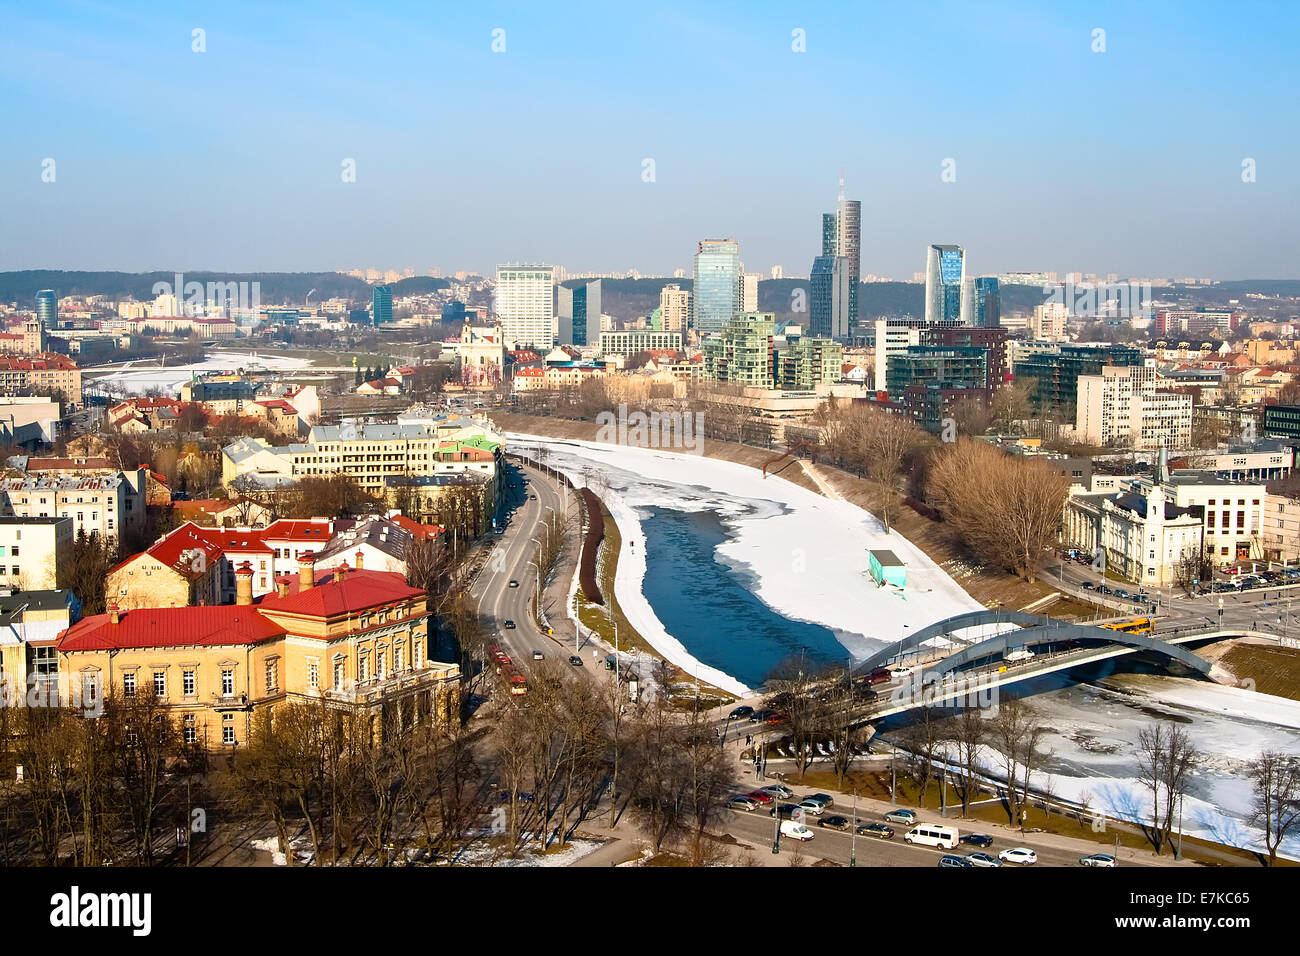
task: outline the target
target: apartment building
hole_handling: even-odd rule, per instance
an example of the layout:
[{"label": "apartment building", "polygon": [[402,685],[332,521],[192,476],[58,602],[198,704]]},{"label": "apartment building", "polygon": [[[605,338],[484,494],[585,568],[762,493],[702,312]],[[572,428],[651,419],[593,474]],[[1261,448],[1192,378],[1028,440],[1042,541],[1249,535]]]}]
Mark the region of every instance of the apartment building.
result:
[{"label": "apartment building", "polygon": [[677,331],[628,330],[626,331],[608,331],[600,333],[599,344],[601,354],[605,356],[614,355],[630,356],[642,351],[663,350],[682,351],[682,333]]},{"label": "apartment building", "polygon": [[0,587],[24,591],[55,590],[58,567],[68,558],[73,541],[73,520],[68,517],[25,517],[9,516],[0,518]]},{"label": "apartment building", "polygon": [[691,291],[682,290],[679,285],[670,284],[663,287],[660,294],[660,306],[663,331],[682,333],[688,328],[691,311]]},{"label": "apartment building", "polygon": [[1274,494],[1266,494],[1265,501],[1262,521],[1262,555],[1266,560],[1289,562],[1300,560],[1300,499]]},{"label": "apartment building", "polygon": [[1182,449],[1191,445],[1193,396],[1160,387],[1160,377],[1154,368],[1143,366],[1106,367],[1095,375],[1078,376],[1075,430],[1080,439],[1093,445],[1149,450],[1161,448]]},{"label": "apartment building", "polygon": [[65,355],[47,352],[24,358],[0,355],[0,392],[10,395],[32,393],[47,395],[60,394],[73,408],[79,408],[83,403],[81,371],[76,363]]},{"label": "apartment building", "polygon": [[73,519],[73,533],[117,538],[121,534],[140,529],[144,524],[147,489],[147,469],[140,468],[129,472],[78,477],[58,477],[28,476],[21,478],[0,479],[0,514],[28,517],[68,517]]},{"label": "apartment building", "polygon": [[774,341],[775,319],[773,313],[747,313],[736,316],[722,326],[721,330],[710,335],[703,341],[703,379],[726,384],[771,388],[774,383]]}]

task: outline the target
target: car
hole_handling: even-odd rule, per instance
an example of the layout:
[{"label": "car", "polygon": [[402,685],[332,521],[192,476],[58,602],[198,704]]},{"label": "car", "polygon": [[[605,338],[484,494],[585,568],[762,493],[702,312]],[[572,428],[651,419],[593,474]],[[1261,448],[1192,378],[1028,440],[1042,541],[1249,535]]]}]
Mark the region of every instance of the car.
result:
[{"label": "car", "polygon": [[754,713],[754,708],[748,705],[744,705],[733,710],[729,716],[729,720],[737,720],[750,717]]},{"label": "car", "polygon": [[730,809],[751,812],[758,809],[760,805],[758,801],[747,795],[735,795],[728,800],[727,805]]},{"label": "car", "polygon": [[818,820],[818,826],[826,828],[844,831],[850,830],[853,826],[852,822],[846,817],[839,815],[834,815]]},{"label": "car", "polygon": [[897,809],[884,814],[884,820],[893,823],[909,825],[914,825],[917,820],[917,814],[913,811],[905,809]]},{"label": "car", "polygon": [[1145,592],[1139,592],[1133,596],[1133,600],[1143,603],[1150,603],[1152,599],[1151,595],[1150,595]]},{"label": "car", "polygon": [[1097,586],[1094,582],[1090,581],[1084,581],[1081,586],[1083,590],[1094,590]]},{"label": "car", "polygon": [[505,531],[504,527],[499,526],[495,528],[495,534],[499,535],[503,535]]},{"label": "car", "polygon": [[976,865],[964,857],[946,854],[938,861],[938,866],[942,868],[951,867],[972,867]]},{"label": "car", "polygon": [[1035,851],[1031,849],[1023,847],[1003,849],[999,854],[999,859],[1005,862],[1012,862],[1024,865],[1030,865],[1037,862],[1037,856]]},{"label": "car", "polygon": [[754,723],[760,723],[764,721],[768,715],[769,711],[760,709],[752,712],[749,716],[749,722]]},{"label": "car", "polygon": [[1010,663],[1026,661],[1035,657],[1035,653],[1027,648],[1020,648],[1004,654],[1003,659]]},{"label": "car", "polygon": [[1103,584],[1104,585],[1099,585],[1096,589],[1097,593],[1105,595],[1113,595],[1114,593],[1113,589]]},{"label": "car", "polygon": [[519,584],[518,580],[512,579],[507,583],[510,588],[518,588]]},{"label": "car", "polygon": [[1231,567],[1224,569],[1223,573],[1226,575],[1235,575],[1240,574],[1242,569],[1239,567]]},{"label": "car", "polygon": [[1112,855],[1098,853],[1080,859],[1080,864],[1084,866],[1095,867],[1117,867],[1117,859]]},{"label": "car", "polygon": [[536,494],[530,494],[530,496],[529,496],[531,500],[536,500],[537,498]]},{"label": "car", "polygon": [[960,837],[960,842],[966,844],[977,847],[986,848],[992,845],[993,839],[990,835],[974,833],[976,834],[967,834]]},{"label": "car", "polygon": [[792,820],[787,820],[781,823],[780,830],[781,835],[791,839],[802,841],[812,840],[814,836],[813,831],[803,825]]},{"label": "car", "polygon": [[775,798],[787,800],[794,796],[794,792],[789,788],[780,784],[775,784],[760,788],[762,792],[766,793]]},{"label": "car", "polygon": [[507,629],[515,629],[517,624],[512,620],[508,619],[503,622],[503,626]]},{"label": "car", "polygon": [[1127,599],[1131,597],[1130,593],[1126,589],[1118,588],[1114,590],[1114,596],[1123,599]]},{"label": "car", "polygon": [[784,714],[773,712],[766,715],[764,723],[768,725],[774,725],[786,722],[787,718]]},{"label": "car", "polygon": [[761,804],[765,805],[773,802],[772,796],[760,790],[756,790],[747,794],[747,795]]},{"label": "car", "polygon": [[1004,865],[1002,860],[982,852],[977,852],[966,855],[966,859],[974,866],[979,867],[1000,867]]},{"label": "car", "polygon": [[864,836],[872,836],[881,839],[892,839],[895,832],[893,828],[881,823],[875,822],[871,822],[860,825],[857,829],[857,834]]},{"label": "car", "polygon": [[807,813],[818,815],[822,814],[826,806],[819,801],[809,799],[805,799],[797,805]]},{"label": "car", "polygon": [[532,653],[532,658],[539,661],[544,659],[544,655],[542,651],[538,650],[534,650]]},{"label": "car", "polygon": [[818,802],[824,807],[832,806],[834,802],[832,797],[830,795],[823,793],[817,793],[806,796],[805,799],[814,800]]},{"label": "car", "polygon": [[572,666],[579,667],[583,666],[583,662],[580,656],[575,655],[571,655],[568,657],[568,661]]},{"label": "car", "polygon": [[768,815],[778,816],[782,819],[791,819],[795,812],[802,809],[798,804],[790,803],[782,803],[770,810]]}]

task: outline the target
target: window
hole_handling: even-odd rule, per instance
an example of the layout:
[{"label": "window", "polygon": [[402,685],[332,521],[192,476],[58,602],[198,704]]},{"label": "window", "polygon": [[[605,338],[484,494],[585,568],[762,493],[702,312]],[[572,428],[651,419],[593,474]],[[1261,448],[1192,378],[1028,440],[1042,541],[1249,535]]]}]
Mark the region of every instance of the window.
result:
[{"label": "window", "polygon": [[195,671],[192,669],[187,669],[183,671],[183,694],[186,696],[193,696],[195,693]]},{"label": "window", "polygon": [[231,745],[236,744],[234,722],[234,715],[229,713],[225,713],[222,719],[222,742],[226,745]]},{"label": "window", "polygon": [[341,656],[334,659],[333,667],[333,686],[335,690],[342,689],[345,678],[345,659]]},{"label": "window", "polygon": [[124,697],[131,698],[135,697],[136,693],[136,672],[128,672],[123,674],[123,693]]},{"label": "window", "polygon": [[12,547],[11,556],[14,557],[18,557],[20,552],[19,546],[15,545]]},{"label": "window", "polygon": [[278,662],[275,658],[266,662],[266,689],[267,693],[275,693],[278,689]]},{"label": "window", "polygon": [[82,691],[83,693],[82,704],[83,709],[93,708],[97,702],[98,696],[98,675],[93,673],[83,674],[82,683]]},{"label": "window", "polygon": [[386,673],[387,651],[385,646],[381,646],[377,651],[376,664],[376,677],[380,679],[384,678]]},{"label": "window", "polygon": [[154,693],[156,697],[161,699],[166,697],[166,676],[165,671],[158,670],[153,672],[153,677]]},{"label": "window", "polygon": [[233,696],[234,676],[232,668],[223,668],[221,676],[221,690],[223,698]]},{"label": "window", "polygon": [[319,689],[319,663],[314,660],[308,661],[308,686],[313,689]]},{"label": "window", "polygon": [[185,744],[192,745],[196,743],[197,736],[196,727],[196,716],[193,714],[185,714],[183,721],[183,739]]}]

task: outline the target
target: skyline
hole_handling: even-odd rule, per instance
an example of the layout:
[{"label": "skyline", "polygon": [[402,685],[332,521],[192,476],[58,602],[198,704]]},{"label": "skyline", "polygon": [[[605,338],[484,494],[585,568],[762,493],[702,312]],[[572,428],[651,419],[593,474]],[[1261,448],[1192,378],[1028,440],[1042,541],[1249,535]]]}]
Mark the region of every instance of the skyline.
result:
[{"label": "skyline", "polygon": [[[1157,3],[1138,10],[1089,2],[1044,11],[1016,2],[971,9],[948,3],[917,11],[833,9],[817,16],[771,4],[693,12],[677,5],[630,13],[576,3],[567,15],[494,7],[429,14],[408,3],[379,14],[332,5],[313,15],[234,3],[220,12],[117,10],[67,3],[13,14],[1,44],[0,87],[11,107],[11,147],[0,159],[0,260],[7,269],[333,271],[373,262],[423,273],[431,266],[492,274],[498,262],[561,262],[570,272],[688,271],[696,243],[707,236],[734,236],[748,271],[805,273],[820,246],[818,222],[846,174],[846,196],[862,201],[861,272],[910,279],[932,242],[964,246],[971,274],[1042,271],[1235,278],[1297,278],[1300,135],[1284,118],[1296,77],[1285,40],[1300,15],[1282,5],[1256,4],[1254,15]],[[1245,158],[1256,160],[1256,182],[1241,181]],[[492,53],[494,29],[505,29],[505,53]],[[192,52],[194,28],[204,29],[205,53]],[[1106,52],[1092,52],[1096,28],[1105,29]],[[41,181],[45,159],[55,160],[55,182]],[[341,181],[346,159],[355,160],[356,182]],[[791,50],[795,29],[804,30],[805,53]],[[947,159],[955,160],[956,182],[941,180]],[[654,182],[643,181],[645,159],[653,159]],[[597,135],[574,139],[575,123]]]}]

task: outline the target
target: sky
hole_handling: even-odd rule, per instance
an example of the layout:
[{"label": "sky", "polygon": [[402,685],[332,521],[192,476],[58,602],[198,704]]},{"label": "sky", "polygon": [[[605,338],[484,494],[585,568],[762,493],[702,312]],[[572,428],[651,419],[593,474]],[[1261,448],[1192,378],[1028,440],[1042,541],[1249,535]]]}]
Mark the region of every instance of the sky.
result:
[{"label": "sky", "polygon": [[862,272],[907,279],[923,268],[929,242],[965,245],[968,272],[1077,271],[1153,277],[1300,278],[1300,85],[1293,41],[1300,32],[1300,3],[1047,3],[527,3],[113,3],[4,0],[0,7],[0,100],[4,105],[0,176],[0,269],[300,271],[364,268],[491,272],[498,262],[542,261],[577,272],[689,273],[698,239],[735,237],[748,271],[806,274],[820,247],[820,214],[833,209],[842,170],[849,198],[862,200]]}]

